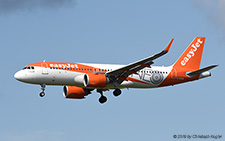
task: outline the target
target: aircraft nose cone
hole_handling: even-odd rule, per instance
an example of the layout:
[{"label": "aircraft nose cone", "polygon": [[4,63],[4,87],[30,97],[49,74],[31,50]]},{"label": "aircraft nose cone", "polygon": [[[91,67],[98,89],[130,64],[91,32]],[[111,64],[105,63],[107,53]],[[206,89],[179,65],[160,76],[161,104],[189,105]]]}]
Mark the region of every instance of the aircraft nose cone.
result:
[{"label": "aircraft nose cone", "polygon": [[22,73],[20,72],[22,71],[19,71],[15,73],[14,76],[15,79],[21,81],[23,77]]}]

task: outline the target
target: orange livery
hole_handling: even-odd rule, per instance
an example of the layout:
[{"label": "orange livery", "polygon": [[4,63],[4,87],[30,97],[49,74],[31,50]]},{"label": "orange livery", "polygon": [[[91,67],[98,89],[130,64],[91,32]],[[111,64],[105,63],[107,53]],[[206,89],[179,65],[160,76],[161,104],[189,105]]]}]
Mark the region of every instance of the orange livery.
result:
[{"label": "orange livery", "polygon": [[91,94],[94,89],[101,94],[99,101],[101,103],[105,103],[107,100],[106,96],[103,95],[103,92],[107,90],[114,89],[113,94],[114,96],[118,96],[122,93],[120,89],[127,88],[153,88],[167,86],[192,81],[211,76],[210,70],[218,65],[213,65],[200,69],[200,65],[205,41],[205,37],[196,37],[188,47],[177,61],[171,66],[165,67],[152,66],[154,60],[164,55],[169,51],[173,41],[173,38],[165,49],[159,53],[127,65],[118,65],[100,64],[78,63],[43,62],[29,64],[15,74],[14,77],[18,80],[22,82],[41,85],[42,90],[40,94],[42,98],[45,94],[45,89],[46,85],[58,85],[63,86],[63,94],[65,98],[76,99],[82,99],[86,97]]}]

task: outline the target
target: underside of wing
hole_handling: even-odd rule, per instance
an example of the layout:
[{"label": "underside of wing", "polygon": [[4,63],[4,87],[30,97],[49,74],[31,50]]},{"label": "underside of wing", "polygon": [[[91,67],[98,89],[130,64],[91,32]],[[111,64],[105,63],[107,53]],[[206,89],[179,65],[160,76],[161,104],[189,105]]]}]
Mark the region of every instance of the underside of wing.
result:
[{"label": "underside of wing", "polygon": [[172,39],[165,49],[159,53],[158,53],[154,55],[138,61],[125,66],[120,68],[106,73],[106,74],[110,79],[113,82],[118,82],[116,83],[120,84],[131,74],[136,74],[137,72],[138,71],[146,67],[151,67],[149,66],[155,62],[152,61],[166,54],[169,50],[171,46],[174,39]]}]

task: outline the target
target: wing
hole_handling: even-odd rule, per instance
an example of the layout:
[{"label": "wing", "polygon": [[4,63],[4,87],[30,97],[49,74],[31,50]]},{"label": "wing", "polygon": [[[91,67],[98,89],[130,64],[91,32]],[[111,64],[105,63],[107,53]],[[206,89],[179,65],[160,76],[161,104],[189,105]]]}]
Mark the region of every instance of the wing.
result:
[{"label": "wing", "polygon": [[106,73],[106,74],[110,79],[112,82],[116,82],[115,81],[119,84],[120,84],[131,74],[137,74],[137,70],[138,71],[146,67],[150,67],[151,64],[153,64],[153,60],[154,60],[166,54],[169,50],[171,46],[174,39],[172,39],[165,49],[159,53],[154,55],[138,61],[125,66],[120,68]]}]

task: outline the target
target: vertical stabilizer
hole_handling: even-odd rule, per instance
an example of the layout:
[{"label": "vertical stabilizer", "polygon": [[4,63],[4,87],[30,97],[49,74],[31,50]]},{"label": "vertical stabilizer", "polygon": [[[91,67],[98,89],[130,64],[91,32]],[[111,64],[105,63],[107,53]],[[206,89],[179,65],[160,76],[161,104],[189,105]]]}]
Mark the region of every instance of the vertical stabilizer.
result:
[{"label": "vertical stabilizer", "polygon": [[205,37],[196,37],[184,52],[181,56],[176,62],[173,66],[174,69],[180,69],[188,71],[198,70],[200,66],[203,50],[205,41]]}]

